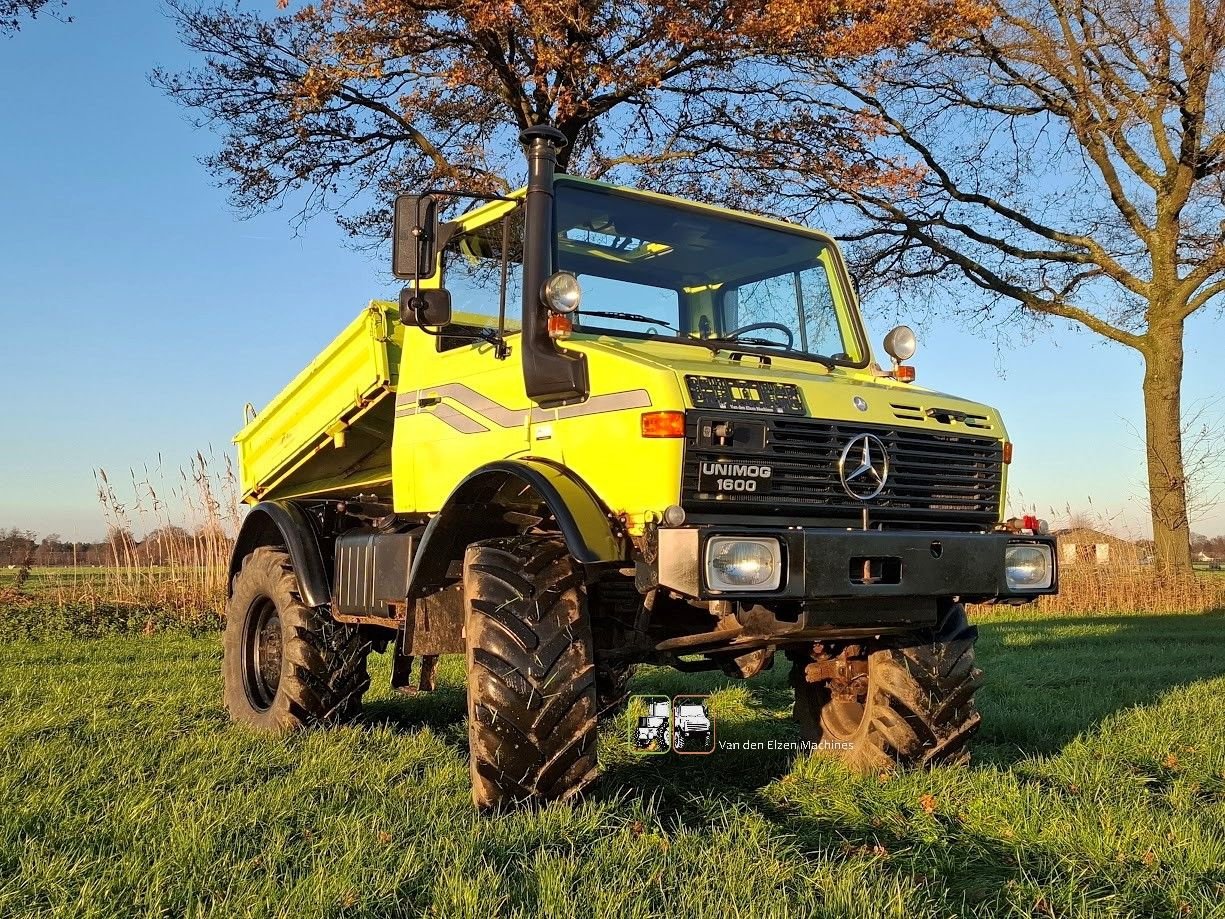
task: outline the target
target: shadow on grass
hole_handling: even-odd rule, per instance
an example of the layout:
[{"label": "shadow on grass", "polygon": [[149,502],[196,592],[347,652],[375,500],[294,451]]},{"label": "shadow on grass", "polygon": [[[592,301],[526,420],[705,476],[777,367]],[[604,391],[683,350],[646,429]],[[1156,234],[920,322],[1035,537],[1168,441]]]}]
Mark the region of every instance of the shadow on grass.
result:
[{"label": "shadow on grass", "polygon": [[462,685],[440,684],[434,691],[380,698],[363,704],[363,723],[389,728],[398,733],[408,733],[427,727],[438,733],[445,733],[466,716],[466,695]]},{"label": "shadow on grass", "polygon": [[[974,747],[975,763],[1004,768],[1029,755],[1055,753],[1078,735],[1096,728],[1107,716],[1134,706],[1150,704],[1178,686],[1225,675],[1225,612],[1211,614],[1061,617],[980,622],[979,661],[988,681],[977,696],[984,723]],[[798,740],[798,732],[789,717],[792,693],[787,683],[787,662],[779,656],[774,669],[745,684],[717,673],[687,674],[653,668],[636,678],[630,691],[647,695],[710,694],[736,686],[748,689],[751,715],[717,723],[718,740],[740,742],[741,751],[717,750],[709,756],[636,757],[610,765],[601,784],[612,793],[641,793],[659,796],[663,808],[681,818],[697,817],[704,808],[700,799],[743,800],[788,772],[797,755],[790,750],[769,750],[769,742]],[[758,742],[764,746],[745,756],[744,742]]]},{"label": "shadow on grass", "polygon": [[[726,805],[761,816],[805,858],[824,866],[837,859],[880,859],[880,869],[906,883],[935,884],[947,889],[946,900],[962,902],[969,913],[993,915],[1006,910],[1031,887],[1036,911],[1045,909],[1042,888],[1057,889],[1066,857],[1034,839],[1008,840],[986,836],[939,812],[903,828],[834,810],[827,815],[761,790],[792,770],[798,753],[765,749],[750,753],[720,750],[709,756],[635,757],[607,768],[600,794],[654,796],[662,819],[687,827],[707,826]],[[1027,755],[1057,752],[1077,735],[1096,729],[1105,718],[1133,706],[1150,704],[1180,686],[1225,675],[1225,612],[1205,615],[1093,616],[980,622],[979,660],[989,679],[979,698],[985,724],[974,754],[979,765],[1006,768]],[[765,742],[796,739],[794,724],[784,717],[791,705],[786,662],[780,658],[774,670],[746,684],[715,674],[688,675],[652,669],[634,682],[634,692],[663,694],[710,693],[741,685],[750,691],[748,714],[718,725],[721,740]],[[1169,914],[1168,891],[1129,891],[1130,904],[1152,915]],[[1115,897],[1109,877],[1082,881],[1085,896]],[[1207,891],[1216,875],[1196,879]]]},{"label": "shadow on grass", "polygon": [[[1056,617],[980,621],[979,661],[988,681],[977,696],[984,723],[973,749],[978,764],[1006,767],[1029,755],[1053,753],[1115,712],[1154,701],[1180,685],[1225,675],[1225,612],[1211,614]],[[623,756],[606,768],[601,785],[604,794],[655,795],[663,808],[681,818],[697,818],[709,811],[709,801],[744,800],[789,771],[797,755],[792,749],[769,749],[770,742],[795,742],[800,736],[789,716],[792,698],[787,679],[789,664],[780,654],[773,669],[746,683],[716,672],[690,674],[658,668],[644,668],[631,684],[631,693],[653,695],[712,694],[737,687],[748,691],[748,709],[732,719],[717,719],[717,741],[740,743],[741,750],[718,749],[712,755]],[[374,699],[365,706],[365,722],[405,733],[428,727],[463,746],[455,727],[466,715],[462,664],[449,667],[435,692]],[[762,745],[745,756],[744,744]]]},{"label": "shadow on grass", "polygon": [[977,697],[984,722],[976,743],[976,759],[981,763],[1007,765],[1027,755],[1054,753],[1082,732],[1095,728],[1104,718],[1133,706],[1150,704],[1178,686],[1225,675],[1225,611],[1207,614],[1095,616],[1047,618],[980,623],[979,660],[988,681]]}]

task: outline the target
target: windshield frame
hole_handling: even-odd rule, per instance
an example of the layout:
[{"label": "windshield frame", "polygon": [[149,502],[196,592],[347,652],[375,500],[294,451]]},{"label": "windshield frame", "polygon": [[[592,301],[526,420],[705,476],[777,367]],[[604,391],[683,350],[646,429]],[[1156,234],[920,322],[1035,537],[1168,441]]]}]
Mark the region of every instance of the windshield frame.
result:
[{"label": "windshield frame", "polygon": [[[708,349],[790,359],[862,370],[871,365],[873,358],[854,287],[835,239],[824,232],[773,218],[732,210],[648,191],[625,188],[575,176],[559,176],[555,180],[553,233],[551,237],[553,265],[558,266],[557,193],[567,185],[619,197],[642,200],[697,214],[707,219],[731,221],[807,237],[820,242],[829,256],[826,267],[835,313],[845,315],[862,357],[860,361],[813,353],[795,348],[788,349],[781,340],[776,347],[714,337],[705,339],[688,334],[638,332],[634,330],[604,328],[584,323],[575,327],[574,336],[607,337],[686,344]],[[793,333],[798,337],[798,312]]]}]

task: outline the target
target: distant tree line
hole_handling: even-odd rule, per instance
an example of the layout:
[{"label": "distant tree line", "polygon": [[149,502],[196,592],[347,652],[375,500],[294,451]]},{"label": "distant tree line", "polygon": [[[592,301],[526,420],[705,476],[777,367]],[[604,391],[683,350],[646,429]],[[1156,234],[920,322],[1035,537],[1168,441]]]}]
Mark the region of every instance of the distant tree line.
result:
[{"label": "distant tree line", "polygon": [[111,527],[105,539],[97,542],[65,541],[57,532],[41,536],[34,531],[11,527],[7,529],[0,528],[0,567],[130,565],[158,565],[181,564],[201,557],[200,549],[202,545],[228,544],[228,537],[214,528],[202,527],[192,532],[176,525],[157,527],[139,541],[130,529]]},{"label": "distant tree line", "polygon": [[1201,553],[1215,560],[1225,560],[1225,534],[1214,537],[1208,537],[1197,534],[1192,534],[1191,541],[1191,550],[1197,558]]}]

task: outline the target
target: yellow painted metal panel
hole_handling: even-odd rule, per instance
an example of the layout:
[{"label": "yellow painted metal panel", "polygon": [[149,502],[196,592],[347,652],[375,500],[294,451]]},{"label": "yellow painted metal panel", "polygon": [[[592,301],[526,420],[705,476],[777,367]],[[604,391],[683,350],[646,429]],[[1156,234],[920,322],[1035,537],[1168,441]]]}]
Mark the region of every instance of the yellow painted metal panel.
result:
[{"label": "yellow painted metal panel", "polygon": [[[300,486],[313,479],[326,478],[334,470],[321,467],[344,466],[328,457],[326,463],[317,460],[325,450],[350,451],[363,457],[361,479],[378,479],[378,467],[386,467],[385,478],[390,479],[391,412],[378,411],[395,389],[403,330],[398,323],[398,306],[384,301],[373,301],[236,436],[243,498],[248,502],[294,490],[294,477]],[[385,441],[385,457],[378,457],[380,441]]]},{"label": "yellow painted metal panel", "polygon": [[441,508],[453,489],[465,476],[484,463],[525,453],[527,445],[527,424],[533,406],[526,395],[516,337],[512,337],[512,359],[497,361],[490,343],[476,342],[439,352],[436,338],[414,328],[407,331],[401,377],[403,385],[398,404],[393,451],[396,511],[404,512],[435,512]]}]

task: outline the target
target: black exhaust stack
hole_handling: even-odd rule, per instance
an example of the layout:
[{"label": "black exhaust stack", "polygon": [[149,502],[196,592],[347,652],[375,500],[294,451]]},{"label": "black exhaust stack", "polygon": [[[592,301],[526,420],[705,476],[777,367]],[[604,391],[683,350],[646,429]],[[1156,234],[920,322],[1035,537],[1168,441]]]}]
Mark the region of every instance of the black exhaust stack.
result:
[{"label": "black exhaust stack", "polygon": [[538,404],[546,407],[584,401],[590,392],[585,354],[559,349],[548,333],[548,311],[540,296],[543,284],[553,272],[554,235],[553,202],[554,176],[557,164],[556,151],[566,143],[565,135],[551,125],[538,125],[523,130],[519,136],[527,154],[528,174],[524,212],[523,273],[523,310],[522,361],[527,395]]}]

